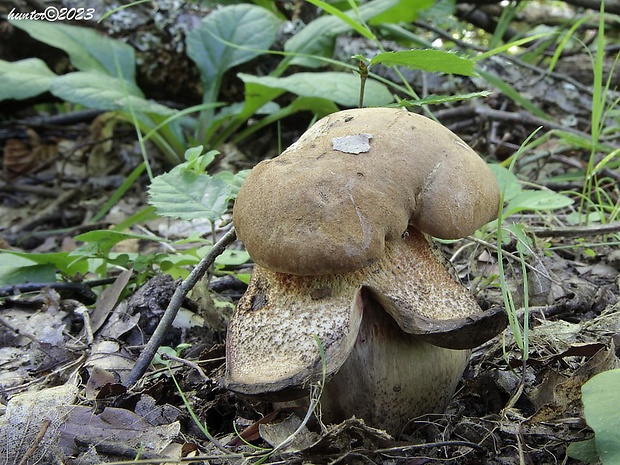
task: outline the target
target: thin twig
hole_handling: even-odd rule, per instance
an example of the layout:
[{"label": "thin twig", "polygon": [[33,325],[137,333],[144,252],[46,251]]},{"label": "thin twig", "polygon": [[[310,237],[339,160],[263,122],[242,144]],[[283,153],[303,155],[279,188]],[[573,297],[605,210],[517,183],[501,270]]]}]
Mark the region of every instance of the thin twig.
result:
[{"label": "thin twig", "polygon": [[28,459],[33,455],[39,446],[49,427],[51,423],[50,419],[43,421],[39,432],[34,440],[32,445],[24,454],[18,465],[24,465],[28,463]]},{"label": "thin twig", "polygon": [[620,232],[620,222],[614,222],[606,224],[598,224],[586,226],[553,227],[552,228],[530,227],[529,230],[539,237],[578,237],[608,234]]},{"label": "thin twig", "polygon": [[78,189],[72,189],[63,192],[43,209],[35,214],[29,219],[27,220],[18,227],[20,232],[31,230],[36,226],[50,219],[54,218],[64,210],[64,204],[80,193]]},{"label": "thin twig", "polygon": [[125,385],[132,388],[142,376],[146,373],[147,369],[165,337],[168,333],[172,324],[183,301],[189,292],[202,277],[215,260],[226,248],[231,243],[236,239],[236,233],[233,227],[217,242],[213,246],[209,252],[192,271],[176,290],[164,314],[151,338],[138,358],[134,367],[130,373]]},{"label": "thin twig", "polygon": [[0,324],[12,331],[16,334],[27,338],[34,342],[38,342],[36,335],[33,334],[25,330],[21,329],[14,325],[8,320],[1,316],[0,317]]},{"label": "thin twig", "polygon": [[209,381],[208,377],[205,373],[200,366],[198,366],[195,362],[172,355],[164,353],[160,354],[162,360],[169,360],[178,362],[191,368],[198,372],[203,381]]}]

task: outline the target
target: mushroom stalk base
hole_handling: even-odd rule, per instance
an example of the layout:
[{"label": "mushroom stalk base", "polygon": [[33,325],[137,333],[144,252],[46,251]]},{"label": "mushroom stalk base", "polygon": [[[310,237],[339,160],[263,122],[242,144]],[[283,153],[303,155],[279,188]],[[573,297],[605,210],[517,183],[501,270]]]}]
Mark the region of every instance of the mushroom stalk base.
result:
[{"label": "mushroom stalk base", "polygon": [[322,420],[326,423],[338,423],[353,416],[364,419],[368,425],[381,427],[397,438],[410,420],[424,414],[444,411],[452,397],[467,365],[471,350],[453,350],[435,346],[422,340],[418,337],[403,332],[391,316],[386,313],[380,305],[371,298],[364,298],[364,315],[354,349],[338,372],[325,386],[320,401]]}]

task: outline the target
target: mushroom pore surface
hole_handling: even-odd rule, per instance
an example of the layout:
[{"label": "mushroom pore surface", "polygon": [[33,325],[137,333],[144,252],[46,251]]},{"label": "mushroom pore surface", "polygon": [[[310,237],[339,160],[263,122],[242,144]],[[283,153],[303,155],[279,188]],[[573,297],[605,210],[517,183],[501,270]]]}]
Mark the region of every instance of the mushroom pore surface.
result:
[{"label": "mushroom pore surface", "polygon": [[376,262],[384,253],[385,242],[401,237],[409,224],[432,236],[447,239],[464,237],[497,216],[500,193],[495,178],[482,159],[458,137],[439,123],[401,109],[368,108],[342,111],[321,119],[278,157],[259,163],[246,178],[234,206],[234,223],[239,237],[256,263],[270,270],[297,275],[317,275],[350,272]]}]

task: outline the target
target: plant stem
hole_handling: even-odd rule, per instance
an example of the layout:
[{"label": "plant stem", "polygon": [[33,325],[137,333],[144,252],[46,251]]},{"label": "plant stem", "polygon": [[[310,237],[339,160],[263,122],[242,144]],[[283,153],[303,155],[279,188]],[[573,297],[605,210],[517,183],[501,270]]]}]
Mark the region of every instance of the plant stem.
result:
[{"label": "plant stem", "polygon": [[359,108],[363,108],[365,86],[368,76],[369,72],[368,71],[368,67],[364,61],[360,60],[359,62],[360,84],[359,107]]}]

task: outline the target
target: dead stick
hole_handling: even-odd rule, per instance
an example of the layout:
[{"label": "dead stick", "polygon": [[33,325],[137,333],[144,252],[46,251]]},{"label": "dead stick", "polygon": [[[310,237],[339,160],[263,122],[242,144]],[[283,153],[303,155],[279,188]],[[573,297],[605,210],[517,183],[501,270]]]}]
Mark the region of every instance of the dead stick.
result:
[{"label": "dead stick", "polygon": [[31,447],[27,450],[18,464],[19,465],[26,465],[28,459],[32,456],[39,446],[41,441],[46,433],[51,423],[50,419],[43,421],[40,430]]},{"label": "dead stick", "polygon": [[528,228],[538,237],[577,237],[610,234],[620,232],[620,222],[614,222],[606,224],[599,224],[587,226],[575,226],[550,228],[532,227]]},{"label": "dead stick", "polygon": [[232,228],[216,243],[215,243],[208,253],[181,284],[176,290],[171,299],[164,314],[151,338],[138,358],[126,382],[126,386],[133,387],[137,382],[146,372],[152,360],[160,346],[164,338],[169,332],[171,326],[186,296],[190,291],[202,277],[215,260],[226,248],[231,243],[236,239],[236,231]]}]

